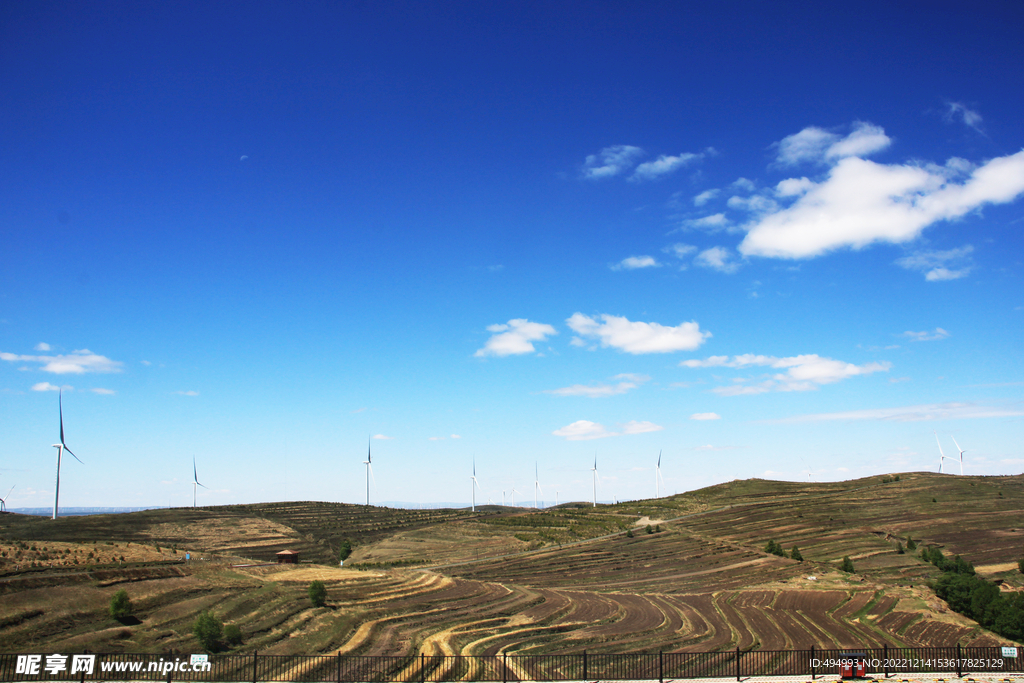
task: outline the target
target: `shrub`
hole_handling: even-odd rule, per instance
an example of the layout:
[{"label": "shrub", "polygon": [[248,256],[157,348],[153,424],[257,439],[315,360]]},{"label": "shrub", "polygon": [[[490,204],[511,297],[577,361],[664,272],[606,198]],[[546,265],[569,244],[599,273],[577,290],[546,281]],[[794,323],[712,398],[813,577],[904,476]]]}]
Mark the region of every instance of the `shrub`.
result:
[{"label": "shrub", "polygon": [[840,570],[847,573],[854,573],[855,569],[853,564],[849,556],[844,556],[842,562],[840,566]]},{"label": "shrub", "polygon": [[647,526],[646,524],[645,530],[647,534],[653,534],[654,532],[652,526],[648,524]]},{"label": "shrub", "polygon": [[902,542],[898,542],[897,547],[897,554],[905,554],[905,550]]},{"label": "shrub", "polygon": [[236,647],[241,645],[243,641],[241,630],[236,624],[229,624],[224,627],[223,633],[223,637],[226,644],[232,647]]},{"label": "shrub", "polygon": [[790,557],[794,560],[803,562],[803,558],[798,548],[799,547],[794,546],[790,552]]},{"label": "shrub", "polygon": [[911,551],[916,550],[917,546],[916,542],[912,538],[908,533],[907,538],[906,548]]},{"label": "shrub", "polygon": [[1020,573],[1024,574],[1024,557],[1021,557],[1018,561],[1018,568]]},{"label": "shrub", "polygon": [[310,585],[308,591],[308,595],[310,600],[315,607],[323,607],[326,603],[327,593],[326,588],[323,582],[315,579]]},{"label": "shrub", "polygon": [[193,633],[205,649],[211,651],[216,650],[219,646],[223,630],[223,625],[221,621],[209,611],[203,611],[193,623],[192,628]]},{"label": "shrub", "polygon": [[350,556],[352,551],[351,542],[346,539],[341,542],[339,550],[339,562],[342,562]]},{"label": "shrub", "polygon": [[120,588],[112,597],[109,606],[109,613],[111,618],[121,620],[132,615],[133,608],[126,590]]},{"label": "shrub", "polygon": [[[629,538],[633,538],[634,536],[632,529],[629,529],[626,534],[627,537]],[[1024,562],[1024,559],[1022,559],[1022,562]]]},{"label": "shrub", "polygon": [[772,538],[765,546],[764,551],[771,554],[783,557],[787,557],[783,547]]}]

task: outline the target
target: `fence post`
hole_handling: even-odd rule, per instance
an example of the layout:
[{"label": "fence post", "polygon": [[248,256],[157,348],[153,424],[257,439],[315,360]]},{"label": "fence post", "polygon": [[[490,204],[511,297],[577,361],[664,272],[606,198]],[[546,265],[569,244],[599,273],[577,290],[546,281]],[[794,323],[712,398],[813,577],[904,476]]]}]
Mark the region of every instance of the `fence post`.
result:
[{"label": "fence post", "polygon": [[884,677],[888,678],[888,648],[887,643],[883,645]]},{"label": "fence post", "polygon": [[425,655],[422,651],[420,656],[421,662],[420,679],[421,683],[425,683]]},{"label": "fence post", "polygon": [[663,655],[663,651],[659,651],[659,683],[664,683]]},{"label": "fence post", "polygon": [[258,651],[253,651],[253,664],[252,679],[252,683],[257,683],[257,671]]},{"label": "fence post", "polygon": [[957,674],[958,678],[962,676],[962,668],[961,659],[962,655],[961,646],[959,642],[957,644],[957,653],[956,658]]},{"label": "fence post", "polygon": [[502,654],[502,675],[503,673],[502,679],[503,683],[507,683],[507,652],[503,651]]},{"label": "fence post", "polygon": [[588,679],[588,669],[587,652],[585,649],[583,652],[583,674],[582,678],[584,681]]},{"label": "fence post", "polygon": [[736,652],[736,680],[740,682],[741,678],[740,659],[741,653],[740,649],[737,645]]},{"label": "fence post", "polygon": [[810,651],[810,667],[812,676],[812,680],[814,680],[816,676],[815,665],[815,647],[812,643]]},{"label": "fence post", "polygon": [[342,657],[340,650],[337,655],[337,679],[338,683],[341,683],[342,679],[342,661],[341,657]]}]

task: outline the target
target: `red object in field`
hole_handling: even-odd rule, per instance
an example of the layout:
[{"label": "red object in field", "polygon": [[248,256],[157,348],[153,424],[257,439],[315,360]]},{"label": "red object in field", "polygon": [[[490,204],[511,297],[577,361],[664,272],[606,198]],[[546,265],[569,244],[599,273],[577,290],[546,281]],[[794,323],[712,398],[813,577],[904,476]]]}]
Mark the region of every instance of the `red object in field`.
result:
[{"label": "red object in field", "polygon": [[866,669],[866,657],[864,653],[849,653],[840,654],[839,676],[844,679],[851,678],[861,678],[865,677]]}]

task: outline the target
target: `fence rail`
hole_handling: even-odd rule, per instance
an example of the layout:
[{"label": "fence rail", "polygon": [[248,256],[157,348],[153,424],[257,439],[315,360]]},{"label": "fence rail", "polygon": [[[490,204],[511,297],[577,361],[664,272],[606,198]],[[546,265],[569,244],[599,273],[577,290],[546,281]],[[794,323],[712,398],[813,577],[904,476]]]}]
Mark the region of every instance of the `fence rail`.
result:
[{"label": "fence rail", "polygon": [[63,653],[0,654],[0,683],[19,681],[178,681],[241,683],[292,681],[300,683],[443,683],[458,681],[500,682],[537,681],[635,680],[658,681],[698,678],[742,678],[754,676],[837,676],[841,665],[849,663],[855,653],[864,660],[866,675],[895,676],[928,673],[955,673],[961,677],[969,674],[1024,672],[1024,648],[1018,660],[1016,647],[964,647],[956,646],[933,648],[860,648],[836,649],[673,652],[612,654],[583,652],[570,654],[420,655],[395,656],[216,654],[211,655]]}]

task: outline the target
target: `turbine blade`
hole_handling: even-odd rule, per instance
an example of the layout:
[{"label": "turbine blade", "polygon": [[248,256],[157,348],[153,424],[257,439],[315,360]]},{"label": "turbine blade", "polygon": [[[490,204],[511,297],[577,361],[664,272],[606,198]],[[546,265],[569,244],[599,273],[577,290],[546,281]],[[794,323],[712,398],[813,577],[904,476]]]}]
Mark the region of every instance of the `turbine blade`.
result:
[{"label": "turbine blade", "polygon": [[68,448],[64,445],[63,450],[70,454],[77,460],[82,464],[84,465],[84,462],[76,455]]},{"label": "turbine blade", "polygon": [[194,456],[193,460],[194,470],[194,482],[198,484],[197,476],[196,461]]},{"label": "turbine blade", "polygon": [[955,439],[951,435],[951,438],[956,446],[958,451],[962,454],[964,452],[966,452],[962,449],[961,449]]},{"label": "turbine blade", "polygon": [[372,469],[372,465],[368,462],[367,465],[371,480],[373,484],[375,493],[377,492],[377,489]]},{"label": "turbine blade", "polygon": [[7,498],[8,498],[15,487],[17,485],[14,485],[9,491],[8,493],[2,500],[5,502]]},{"label": "turbine blade", "polygon": [[935,434],[937,442],[938,447],[940,451],[940,458],[944,458],[944,453],[941,447],[941,444],[937,436],[937,432],[932,432]]},{"label": "turbine blade", "polygon": [[368,458],[367,462],[369,463],[372,462],[371,451],[371,441],[372,437],[368,437]]},{"label": "turbine blade", "polygon": [[62,388],[59,392],[59,405],[60,427],[60,441],[63,446],[65,442],[62,415]]},{"label": "turbine blade", "polygon": [[657,465],[660,471],[660,463],[662,455],[662,451],[660,449],[659,454],[658,461]]}]

